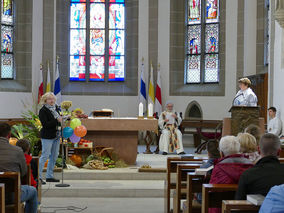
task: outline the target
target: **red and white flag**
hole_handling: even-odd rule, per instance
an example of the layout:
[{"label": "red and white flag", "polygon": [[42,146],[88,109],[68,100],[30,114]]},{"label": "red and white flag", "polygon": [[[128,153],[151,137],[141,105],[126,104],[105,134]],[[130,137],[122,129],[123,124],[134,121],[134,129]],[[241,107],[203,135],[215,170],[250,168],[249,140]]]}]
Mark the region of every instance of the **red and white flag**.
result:
[{"label": "red and white flag", "polygon": [[154,110],[155,114],[157,112],[159,117],[162,112],[162,104],[161,87],[161,82],[160,69],[160,65],[158,66],[157,75],[157,82],[156,86],[155,101],[155,105]]},{"label": "red and white flag", "polygon": [[39,80],[38,95],[38,103],[39,103],[41,98],[43,95],[43,71],[42,73],[43,68],[42,67],[42,63],[40,66]]}]

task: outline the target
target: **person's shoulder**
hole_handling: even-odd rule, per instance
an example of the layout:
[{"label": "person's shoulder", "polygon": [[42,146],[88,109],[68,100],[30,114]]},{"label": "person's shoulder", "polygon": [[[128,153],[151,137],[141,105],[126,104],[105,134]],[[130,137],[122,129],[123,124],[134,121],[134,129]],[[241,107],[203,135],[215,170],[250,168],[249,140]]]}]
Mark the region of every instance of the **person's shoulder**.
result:
[{"label": "person's shoulder", "polygon": [[23,151],[21,147],[20,149],[20,147],[9,144],[8,145],[10,150],[11,150],[18,154],[23,154]]}]

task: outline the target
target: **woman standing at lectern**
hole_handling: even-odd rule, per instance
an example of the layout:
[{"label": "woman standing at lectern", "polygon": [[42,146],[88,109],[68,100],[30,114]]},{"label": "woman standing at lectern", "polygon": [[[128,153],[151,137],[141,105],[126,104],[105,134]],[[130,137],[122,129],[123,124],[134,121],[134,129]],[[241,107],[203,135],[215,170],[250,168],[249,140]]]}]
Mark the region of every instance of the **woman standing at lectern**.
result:
[{"label": "woman standing at lectern", "polygon": [[234,99],[233,105],[236,106],[257,106],[257,101],[258,103],[257,97],[250,87],[251,85],[251,81],[247,78],[242,78],[238,80],[240,90],[239,90]]}]

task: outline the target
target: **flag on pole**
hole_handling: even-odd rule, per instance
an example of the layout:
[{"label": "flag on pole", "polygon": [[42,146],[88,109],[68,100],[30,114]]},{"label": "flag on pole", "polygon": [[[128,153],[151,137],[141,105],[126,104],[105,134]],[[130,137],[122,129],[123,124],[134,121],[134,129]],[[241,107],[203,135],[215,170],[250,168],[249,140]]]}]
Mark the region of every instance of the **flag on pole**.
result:
[{"label": "flag on pole", "polygon": [[142,58],[141,74],[140,87],[139,102],[140,103],[144,104],[143,105],[143,112],[145,113],[147,111],[146,102],[146,87],[144,75],[144,58]]},{"label": "flag on pole", "polygon": [[42,68],[42,64],[40,64],[40,68],[39,79],[38,94],[38,105],[40,102],[40,100],[43,95],[43,75]]},{"label": "flag on pole", "polygon": [[56,101],[58,105],[60,105],[62,101],[61,91],[60,82],[59,67],[59,61],[57,57],[56,66],[55,78],[54,87],[54,95],[56,96],[57,100],[58,101]]},{"label": "flag on pole", "polygon": [[159,116],[162,112],[162,104],[161,87],[161,83],[160,68],[160,64],[158,65],[157,78],[156,90],[155,97],[155,105],[154,110],[155,114],[157,112]]},{"label": "flag on pole", "polygon": [[49,60],[47,63],[48,70],[47,68],[47,81],[46,88],[46,92],[51,92],[51,84],[50,73],[49,64]]},{"label": "flag on pole", "polygon": [[151,63],[150,78],[149,85],[148,100],[148,104],[151,104],[149,103],[153,104],[154,107],[155,96],[154,93],[153,75],[153,67]]}]

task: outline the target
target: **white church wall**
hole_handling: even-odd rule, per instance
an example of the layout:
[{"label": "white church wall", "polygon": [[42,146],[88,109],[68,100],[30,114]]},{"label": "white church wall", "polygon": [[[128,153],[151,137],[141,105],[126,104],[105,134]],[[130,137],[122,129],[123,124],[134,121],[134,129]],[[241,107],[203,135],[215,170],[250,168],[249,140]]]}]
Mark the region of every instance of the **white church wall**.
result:
[{"label": "white church wall", "polygon": [[257,35],[256,37],[257,27],[257,0],[245,0],[244,11],[244,63],[244,76],[256,75],[256,41]]},{"label": "white church wall", "polygon": [[280,26],[276,20],[275,25],[275,32],[274,53],[274,66],[273,87],[273,91],[269,93],[273,96],[273,106],[277,108],[278,112],[278,116],[280,117],[283,122],[284,120],[284,101],[283,96],[284,86],[283,82],[284,76],[284,41],[284,37],[283,30]]}]

